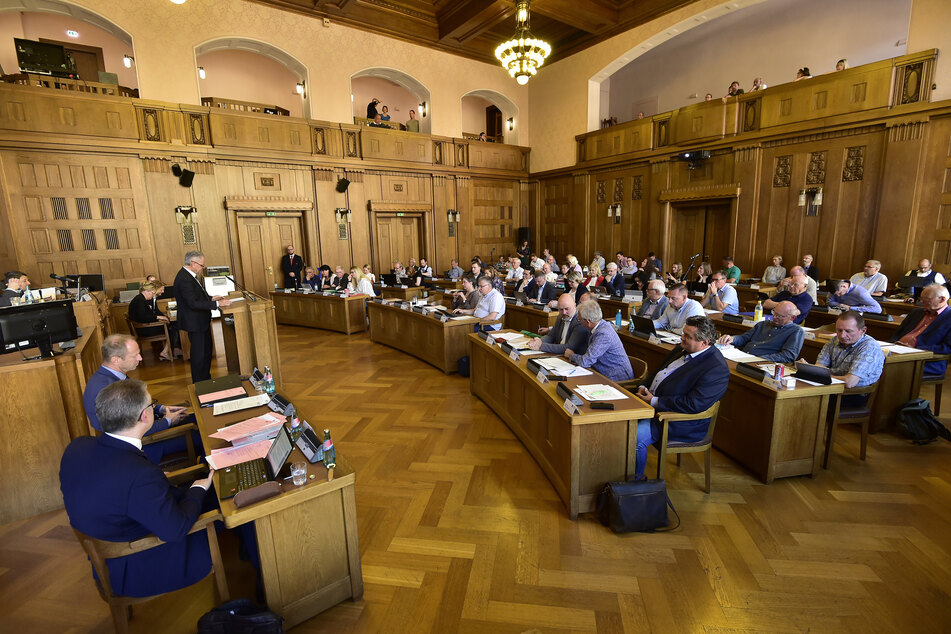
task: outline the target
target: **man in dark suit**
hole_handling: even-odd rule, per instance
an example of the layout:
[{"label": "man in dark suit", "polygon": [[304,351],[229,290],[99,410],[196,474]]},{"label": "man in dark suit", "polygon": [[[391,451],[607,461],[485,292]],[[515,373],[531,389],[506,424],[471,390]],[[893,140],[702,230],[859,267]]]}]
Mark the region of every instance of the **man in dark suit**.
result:
[{"label": "man in dark suit", "polygon": [[[716,327],[710,319],[704,316],[696,316],[687,318],[681,338],[681,343],[644,382],[638,389],[637,395],[652,406],[656,412],[668,411],[686,413],[697,413],[706,410],[722,398],[728,387],[730,372],[727,362],[719,351],[713,345],[716,341]],[[643,419],[638,422],[635,468],[636,479],[645,479],[644,473],[648,446],[660,440],[662,433],[661,423],[655,419]],[[704,439],[709,426],[709,418],[697,421],[669,422],[668,441],[683,442],[697,442]]]},{"label": "man in dark suit", "polygon": [[554,326],[549,329],[540,330],[539,332],[547,332],[543,338],[532,338],[528,344],[531,349],[550,353],[563,354],[567,349],[571,349],[580,354],[586,352],[590,331],[581,324],[578,318],[576,302],[571,294],[565,293],[560,296],[557,301],[559,318]]},{"label": "man in dark suit", "polygon": [[342,266],[336,266],[334,273],[329,280],[329,285],[339,291],[346,289],[350,281],[349,277]]},{"label": "man in dark suit", "polygon": [[[913,310],[906,316],[890,341],[904,345],[930,351],[937,354],[951,354],[951,311],[948,307],[949,291],[944,285],[935,283],[925,287],[920,294],[921,307]],[[946,361],[932,361],[925,364],[924,371],[926,375],[944,375],[946,370]]]},{"label": "man in dark suit", "polygon": [[527,297],[531,303],[538,303],[547,304],[554,306],[558,296],[554,285],[547,282],[546,274],[543,270],[535,271],[533,281],[528,284],[525,291]]},{"label": "man in dark suit", "polygon": [[105,433],[101,437],[82,436],[73,440],[65,450],[60,467],[61,489],[70,524],[82,533],[101,540],[121,542],[137,540],[152,534],[167,543],[143,552],[107,560],[111,585],[122,596],[143,597],[173,591],[195,583],[207,575],[212,567],[206,532],[188,533],[201,512],[206,493],[212,481],[213,471],[187,488],[173,487],[161,469],[150,461],[141,450],[141,439],[155,424],[148,387],[143,382],[131,379],[114,383],[99,392],[95,405],[96,413]]},{"label": "man in dark suit", "polygon": [[[96,414],[95,404],[98,394],[107,386],[119,381],[128,379],[128,373],[134,370],[142,359],[138,343],[133,337],[123,334],[114,334],[106,337],[101,346],[102,364],[87,382],[83,394],[83,406],[93,428],[101,432],[103,428]],[[151,434],[165,430],[181,422],[186,414],[186,408],[156,404],[154,408],[154,425],[145,435]],[[183,436],[147,445],[143,450],[153,463],[159,464],[166,455],[186,451],[186,442]],[[202,446],[198,436],[196,447]]]},{"label": "man in dark suit", "polygon": [[188,332],[191,345],[191,374],[193,383],[211,378],[210,371],[212,349],[211,310],[230,307],[231,301],[221,296],[210,297],[198,276],[204,269],[205,256],[199,251],[190,251],[185,254],[183,267],[176,276],[174,284],[174,292],[177,302],[177,319],[180,331]]},{"label": "man in dark suit", "polygon": [[616,262],[611,262],[606,265],[605,277],[604,275],[603,285],[608,291],[610,295],[619,298],[623,298],[625,294],[626,284],[624,276],[619,273]]},{"label": "man in dark suit", "polygon": [[286,249],[287,253],[281,258],[281,268],[284,274],[284,288],[292,288],[290,289],[300,288],[302,283],[302,274],[304,267],[303,259],[295,253],[295,249],[293,245],[288,245]]},{"label": "man in dark suit", "polygon": [[664,283],[660,280],[653,280],[648,283],[647,288],[644,293],[644,299],[636,311],[636,315],[640,317],[646,317],[655,320],[659,319],[664,313],[669,303],[666,294],[667,289]]},{"label": "man in dark suit", "polygon": [[21,286],[21,278],[25,275],[19,271],[10,271],[5,274],[5,287],[0,296],[0,307],[11,306],[13,298],[18,298],[22,297],[23,293]]}]

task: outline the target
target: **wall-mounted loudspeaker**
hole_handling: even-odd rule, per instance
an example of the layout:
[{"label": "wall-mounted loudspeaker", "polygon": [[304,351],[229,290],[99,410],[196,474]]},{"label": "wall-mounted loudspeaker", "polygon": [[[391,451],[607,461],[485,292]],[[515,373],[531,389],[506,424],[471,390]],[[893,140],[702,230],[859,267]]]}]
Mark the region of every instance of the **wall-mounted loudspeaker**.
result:
[{"label": "wall-mounted loudspeaker", "polygon": [[176,177],[180,177],[182,173],[182,169],[179,164],[176,163],[171,166],[171,171]]},{"label": "wall-mounted loudspeaker", "polygon": [[340,193],[344,193],[349,186],[350,182],[347,178],[340,178],[337,183],[336,187],[336,191]]},{"label": "wall-mounted loudspeaker", "polygon": [[187,169],[183,169],[181,174],[179,180],[180,185],[184,187],[191,187],[192,185],[195,174],[194,172]]}]

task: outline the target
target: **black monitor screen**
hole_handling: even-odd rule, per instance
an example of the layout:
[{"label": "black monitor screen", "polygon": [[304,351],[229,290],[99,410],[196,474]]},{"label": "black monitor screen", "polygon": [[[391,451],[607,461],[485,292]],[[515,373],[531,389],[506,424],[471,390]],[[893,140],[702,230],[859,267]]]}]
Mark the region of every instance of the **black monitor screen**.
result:
[{"label": "black monitor screen", "polygon": [[104,276],[101,274],[83,274],[79,276],[79,286],[86,289],[91,292],[101,291],[105,291],[104,280]]},{"label": "black monitor screen", "polygon": [[0,344],[6,352],[7,346],[14,346],[20,342],[28,342],[27,347],[38,345],[42,348],[55,343],[77,339],[79,335],[72,300],[59,300],[59,301],[28,304],[12,307],[0,308]]},{"label": "black monitor screen", "polygon": [[27,72],[36,72],[48,74],[65,74],[71,72],[64,47],[60,45],[44,43],[18,38],[14,38],[18,64],[21,70]]}]

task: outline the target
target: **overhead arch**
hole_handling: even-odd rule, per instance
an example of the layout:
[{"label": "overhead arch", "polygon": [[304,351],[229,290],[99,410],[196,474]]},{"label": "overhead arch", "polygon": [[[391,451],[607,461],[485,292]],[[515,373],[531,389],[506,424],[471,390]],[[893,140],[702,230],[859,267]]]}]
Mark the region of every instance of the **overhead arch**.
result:
[{"label": "overhead arch", "polygon": [[104,17],[86,8],[60,0],[0,0],[0,12],[14,11],[23,12],[51,13],[70,17],[87,23],[107,32],[131,47],[133,43],[132,36],[118,25]]},{"label": "overhead arch", "polygon": [[468,92],[461,97],[477,97],[485,100],[493,104],[501,111],[503,120],[503,125],[510,117],[513,121],[513,128],[511,131],[506,129],[504,135],[506,144],[513,144],[517,145],[519,142],[519,133],[521,125],[519,118],[519,110],[516,104],[510,99],[504,95],[493,90],[487,89],[477,89]]},{"label": "overhead arch", "polygon": [[286,68],[300,81],[304,82],[305,90],[302,101],[303,117],[311,117],[310,98],[312,87],[308,67],[302,62],[286,51],[265,41],[239,36],[216,38],[197,45],[194,52],[197,67],[197,58],[204,54],[225,50],[237,50],[257,54],[272,59]]},{"label": "overhead arch", "polygon": [[431,115],[433,108],[431,92],[424,84],[414,77],[400,70],[386,67],[371,67],[359,71],[351,75],[351,94],[353,93],[352,84],[353,80],[366,77],[384,79],[403,88],[413,96],[418,104],[426,103],[427,107],[426,116],[420,118],[420,131],[424,133],[431,133]]},{"label": "overhead arch", "polygon": [[609,90],[605,89],[612,75],[632,61],[659,45],[691,29],[744,8],[767,1],[768,0],[730,0],[719,5],[702,11],[640,42],[617,57],[592,75],[588,82],[588,94],[587,131],[599,129],[601,119],[608,116],[607,105]]}]

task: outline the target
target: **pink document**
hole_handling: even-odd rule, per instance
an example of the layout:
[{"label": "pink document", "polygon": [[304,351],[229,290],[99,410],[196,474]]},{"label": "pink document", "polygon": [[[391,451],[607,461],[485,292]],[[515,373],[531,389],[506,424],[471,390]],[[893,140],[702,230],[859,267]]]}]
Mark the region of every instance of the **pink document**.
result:
[{"label": "pink document", "polygon": [[283,420],[271,414],[265,414],[265,415],[248,419],[220,429],[209,436],[229,442],[233,442],[240,439],[263,433],[268,435],[283,424]]},{"label": "pink document", "polygon": [[267,440],[262,441],[238,447],[234,447],[212,450],[212,455],[206,456],[206,460],[213,469],[223,469],[244,462],[266,457],[273,441]]},{"label": "pink document", "polygon": [[230,397],[240,397],[247,396],[246,390],[242,387],[238,387],[205,394],[198,397],[200,404],[212,403]]}]

